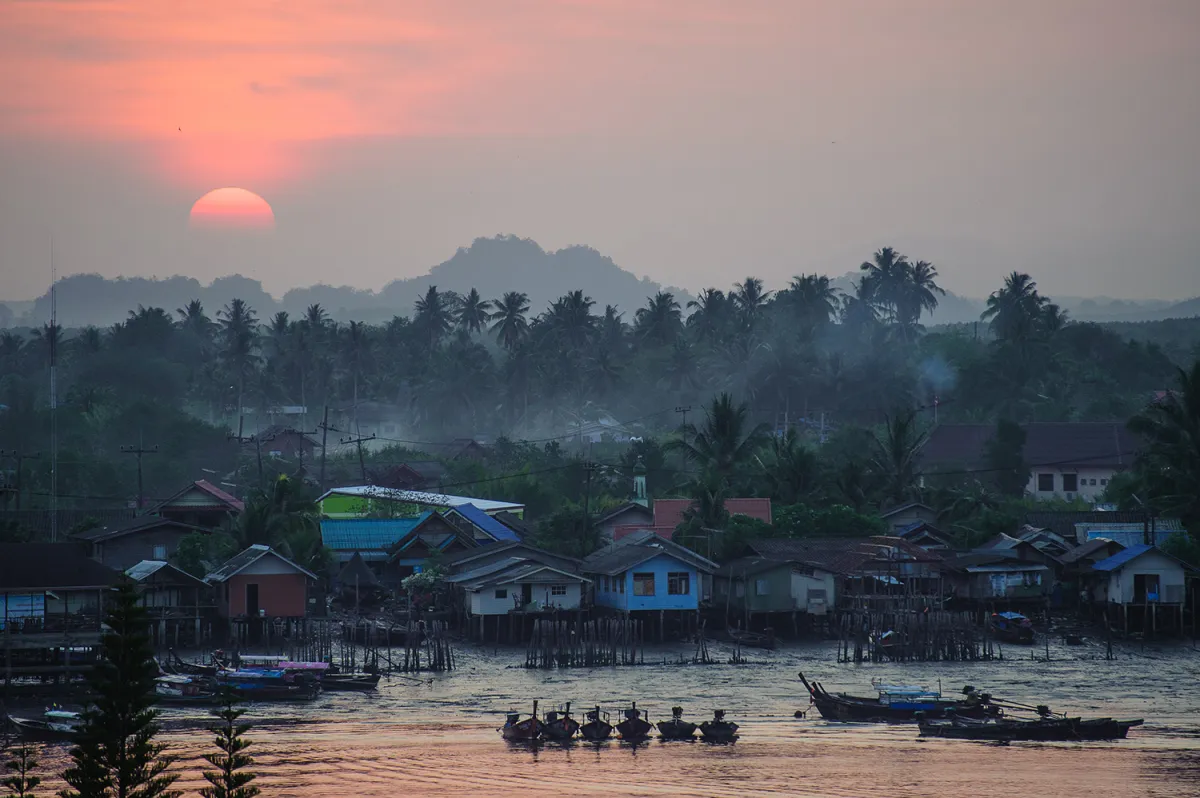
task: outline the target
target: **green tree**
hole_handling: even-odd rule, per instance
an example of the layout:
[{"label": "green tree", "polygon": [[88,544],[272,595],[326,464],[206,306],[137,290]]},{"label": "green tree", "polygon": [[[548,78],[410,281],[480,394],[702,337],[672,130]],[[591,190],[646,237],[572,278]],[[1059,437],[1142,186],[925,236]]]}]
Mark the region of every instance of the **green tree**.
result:
[{"label": "green tree", "polygon": [[494,301],[495,311],[491,317],[494,322],[489,331],[496,334],[500,343],[505,349],[512,351],[527,337],[529,328],[527,314],[530,307],[527,294],[514,291],[504,293],[502,298]]},{"label": "green tree", "polygon": [[736,405],[730,393],[723,393],[714,398],[706,410],[705,422],[699,426],[690,422],[682,428],[682,437],[667,444],[666,451],[679,451],[691,462],[700,466],[706,474],[712,474],[725,486],[741,468],[750,462],[756,452],[768,440],[768,427],[764,424],[751,424],[748,407],[744,403]]},{"label": "green tree", "polygon": [[898,505],[912,499],[916,493],[920,451],[928,437],[928,433],[920,429],[915,412],[910,410],[892,414],[886,417],[883,432],[874,436],[875,452],[872,466],[883,482],[884,500]]},{"label": "green tree", "polygon": [[482,299],[477,289],[472,288],[460,301],[455,311],[455,318],[458,328],[472,335],[480,333],[485,327],[491,316],[490,312],[492,305],[492,301]]},{"label": "green tree", "polygon": [[35,759],[34,750],[23,742],[14,752],[14,758],[6,763],[6,769],[13,774],[4,779],[0,784],[10,791],[5,798],[33,798],[35,789],[41,784],[41,779],[32,773],[37,769],[39,762]]},{"label": "green tree", "polygon": [[1150,494],[1148,498],[1161,512],[1177,515],[1188,529],[1195,530],[1200,524],[1200,464],[1200,359],[1188,370],[1178,369],[1176,387],[1148,406],[1129,421],[1129,428],[1143,437],[1145,444],[1138,457],[1137,470]]},{"label": "green tree", "polygon": [[251,744],[243,736],[250,728],[250,724],[238,722],[245,712],[236,706],[237,698],[228,690],[222,697],[223,706],[212,714],[221,722],[208,729],[216,735],[214,743],[219,752],[205,754],[203,758],[215,767],[216,771],[204,771],[203,776],[212,786],[200,790],[202,798],[252,798],[260,793],[259,788],[250,783],[256,778],[255,774],[244,770],[253,764],[254,760],[246,751]]},{"label": "green tree", "polygon": [[157,671],[148,630],[148,619],[133,582],[123,577],[108,598],[107,627],[101,643],[100,659],[90,672],[88,682],[95,703],[84,714],[76,745],[70,752],[71,764],[62,776],[70,788],[59,793],[62,798],[172,798],[181,794],[170,789],[178,776],[166,773],[174,759],[163,754],[165,746],[153,742],[158,730],[154,693]]}]

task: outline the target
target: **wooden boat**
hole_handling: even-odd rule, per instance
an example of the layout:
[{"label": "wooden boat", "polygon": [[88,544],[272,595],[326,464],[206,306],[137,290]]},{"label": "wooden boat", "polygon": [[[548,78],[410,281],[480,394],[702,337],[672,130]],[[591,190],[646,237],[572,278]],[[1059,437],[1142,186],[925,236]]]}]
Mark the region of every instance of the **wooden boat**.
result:
[{"label": "wooden boat", "polygon": [[159,662],[160,671],[165,674],[205,676],[214,677],[225,665],[222,652],[218,651],[213,654],[213,664],[206,665],[186,662],[177,655],[174,650],[170,649],[165,660]]},{"label": "wooden boat", "polygon": [[368,691],[376,689],[381,678],[380,673],[348,672],[346,673],[327,673],[320,677],[321,688],[326,691]]},{"label": "wooden boat", "polygon": [[1116,720],[1109,718],[1087,719],[1047,716],[1033,719],[998,718],[979,720],[952,717],[940,720],[919,719],[921,736],[990,741],[1096,741],[1124,739],[1130,728],[1142,725],[1143,720]]},{"label": "wooden boat", "polygon": [[800,672],[799,677],[809,693],[821,716],[827,720],[853,722],[914,722],[918,712],[923,712],[926,719],[937,719],[945,717],[947,711],[952,711],[960,717],[985,718],[1003,714],[992,702],[989,694],[977,692],[973,687],[963,687],[963,698],[943,698],[940,693],[919,687],[876,685],[878,695],[874,698],[830,693],[818,682],[810,683]]},{"label": "wooden boat", "polygon": [[570,703],[568,702],[562,711],[552,711],[545,714],[542,727],[542,736],[548,740],[565,741],[572,739],[580,729],[580,724],[570,714]]},{"label": "wooden boat", "polygon": [[584,739],[595,742],[603,741],[610,738],[614,728],[609,722],[609,714],[605,712],[597,705],[593,710],[589,710],[585,715],[585,722],[580,728],[580,733]]},{"label": "wooden boat", "polygon": [[538,701],[534,700],[533,705],[533,713],[522,720],[520,713],[509,713],[506,717],[506,722],[500,730],[503,737],[509,741],[532,742],[540,738],[544,726],[537,716]]},{"label": "wooden boat", "polygon": [[671,720],[660,721],[657,725],[659,732],[664,739],[678,740],[693,739],[698,725],[682,719],[682,708],[676,705],[672,710],[672,716]]},{"label": "wooden boat", "polygon": [[21,718],[8,715],[7,720],[9,725],[17,735],[26,740],[32,741],[55,742],[71,741],[77,738],[82,719],[80,713],[57,709],[48,709],[40,719]]},{"label": "wooden boat", "polygon": [[231,690],[240,698],[246,700],[269,701],[302,701],[315,699],[320,694],[320,685],[316,680],[298,679],[294,675],[282,670],[227,670],[219,673],[216,679],[218,687],[225,687]]},{"label": "wooden boat", "polygon": [[989,620],[989,629],[994,637],[1003,641],[1016,644],[1030,644],[1034,643],[1035,634],[1030,619],[1020,613],[1012,612],[993,613]]},{"label": "wooden boat", "polygon": [[776,648],[777,640],[773,634],[769,633],[760,633],[747,630],[737,629],[732,627],[727,630],[727,634],[734,643],[744,646],[757,648],[770,649]]},{"label": "wooden boat", "polygon": [[213,703],[218,699],[218,693],[213,680],[202,676],[166,675],[155,678],[155,698],[159,703],[170,704],[196,704]]},{"label": "wooden boat", "polygon": [[699,727],[703,739],[712,742],[729,742],[736,738],[739,725],[733,722],[724,720],[725,710],[715,710],[712,720],[702,722]]},{"label": "wooden boat", "polygon": [[636,708],[636,702],[633,702],[630,709],[624,710],[624,720],[616,725],[616,729],[623,740],[641,740],[646,738],[654,728],[651,723],[643,718],[641,711]]}]

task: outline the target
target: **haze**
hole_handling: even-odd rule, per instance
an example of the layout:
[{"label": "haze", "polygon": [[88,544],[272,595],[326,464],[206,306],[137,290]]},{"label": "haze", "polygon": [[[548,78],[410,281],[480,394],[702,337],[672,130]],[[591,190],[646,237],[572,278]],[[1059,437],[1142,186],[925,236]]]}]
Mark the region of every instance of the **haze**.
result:
[{"label": "haze", "polygon": [[[59,272],[136,276],[187,274],[205,280],[239,271],[275,292],[320,282],[376,289],[393,279],[420,275],[478,236],[515,232],[551,248],[591,245],[634,273],[692,290],[755,274],[777,287],[798,271],[843,274],[885,244],[937,264],[944,287],[964,295],[985,296],[1013,268],[1032,272],[1046,293],[1180,299],[1200,294],[1200,156],[1200,5],[1193,0],[813,1],[447,0],[438,3],[95,0],[6,2],[0,13],[0,299],[30,299],[46,290],[50,238]],[[278,226],[270,237],[200,236],[188,230],[188,211],[198,196],[225,185],[261,193],[273,206]]]}]

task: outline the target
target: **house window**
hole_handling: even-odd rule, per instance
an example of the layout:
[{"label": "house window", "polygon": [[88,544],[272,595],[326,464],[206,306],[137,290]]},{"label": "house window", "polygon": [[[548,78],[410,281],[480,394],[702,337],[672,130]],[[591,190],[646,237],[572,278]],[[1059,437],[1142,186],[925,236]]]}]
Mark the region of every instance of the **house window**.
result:
[{"label": "house window", "polygon": [[690,577],[688,572],[672,572],[668,574],[668,595],[686,595],[690,594]]},{"label": "house window", "polygon": [[508,598],[508,593],[507,589],[496,589],[494,595],[495,599],[503,600]]},{"label": "house window", "polygon": [[1108,479],[1106,478],[1101,478],[1100,481],[1100,486],[1104,486],[1108,484]]},{"label": "house window", "polygon": [[638,596],[655,596],[655,575],[652,573],[633,573],[633,595]]},{"label": "house window", "polygon": [[1040,492],[1054,492],[1054,475],[1051,473],[1039,473],[1037,479],[1037,490]]},{"label": "house window", "polygon": [[626,590],[626,580],[624,574],[621,574],[617,582],[617,592],[620,594],[624,594]]},{"label": "house window", "polygon": [[567,592],[567,586],[564,584],[553,584],[549,593],[553,596],[566,596]]},{"label": "house window", "polygon": [[766,596],[770,594],[770,588],[768,580],[764,579],[757,579],[755,583],[755,596]]},{"label": "house window", "polygon": [[1073,493],[1078,491],[1078,474],[1062,474],[1063,492]]},{"label": "house window", "polygon": [[167,558],[167,548],[165,544],[158,544],[153,546],[153,550],[152,559],[160,561],[165,561]]}]

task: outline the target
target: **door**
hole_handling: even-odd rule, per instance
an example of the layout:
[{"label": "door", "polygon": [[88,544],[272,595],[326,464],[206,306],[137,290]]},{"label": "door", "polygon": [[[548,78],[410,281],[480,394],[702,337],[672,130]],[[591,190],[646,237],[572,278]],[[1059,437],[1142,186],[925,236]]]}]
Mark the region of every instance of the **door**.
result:
[{"label": "door", "polygon": [[1134,574],[1134,596],[1133,600],[1135,604],[1159,601],[1159,574]]},{"label": "door", "polygon": [[259,597],[259,585],[256,583],[248,583],[246,586],[246,616],[256,617],[260,614]]},{"label": "door", "polygon": [[522,606],[526,606],[532,603],[533,597],[533,587],[531,583],[526,583],[521,585]]}]

